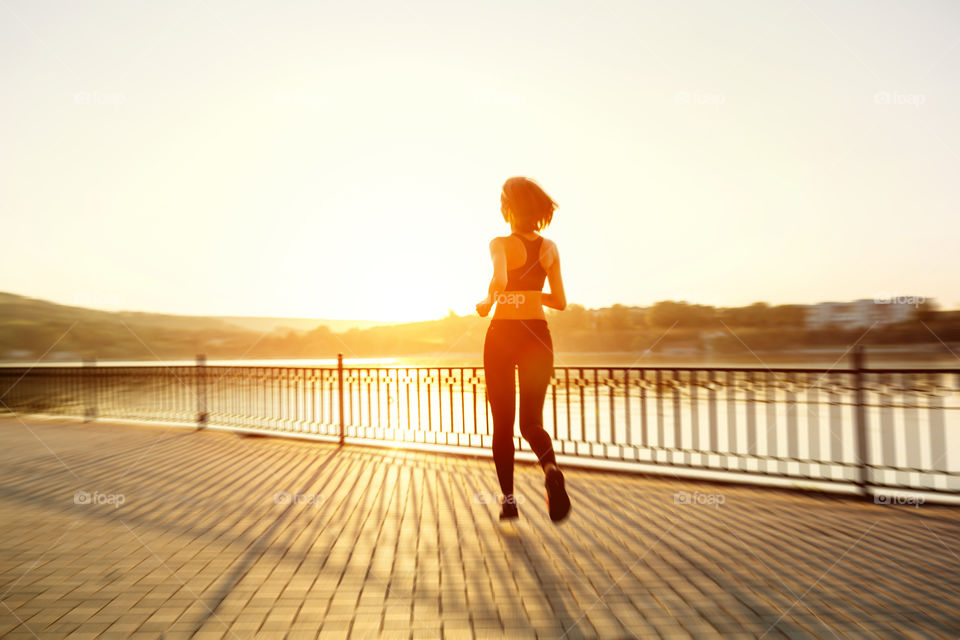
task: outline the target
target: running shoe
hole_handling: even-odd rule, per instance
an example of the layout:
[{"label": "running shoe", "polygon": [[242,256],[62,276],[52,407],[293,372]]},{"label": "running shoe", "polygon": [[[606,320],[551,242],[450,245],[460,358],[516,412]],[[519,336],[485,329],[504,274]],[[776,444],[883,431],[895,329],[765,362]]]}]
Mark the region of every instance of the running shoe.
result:
[{"label": "running shoe", "polygon": [[571,506],[570,500],[565,488],[565,484],[563,474],[555,465],[551,465],[549,469],[546,473],[545,485],[546,489],[546,500],[550,517],[555,522],[559,522],[568,516]]},{"label": "running shoe", "polygon": [[501,512],[499,516],[499,520],[510,520],[519,518],[518,507],[515,499],[512,495],[508,497],[502,496],[499,498],[501,506]]}]

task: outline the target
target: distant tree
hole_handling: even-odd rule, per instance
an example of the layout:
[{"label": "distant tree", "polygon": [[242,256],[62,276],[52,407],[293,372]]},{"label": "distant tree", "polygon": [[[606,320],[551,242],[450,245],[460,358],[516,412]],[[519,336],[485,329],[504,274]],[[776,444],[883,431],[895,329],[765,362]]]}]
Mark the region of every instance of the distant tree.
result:
[{"label": "distant tree", "polygon": [[313,353],[322,353],[330,351],[335,348],[334,344],[337,340],[328,326],[324,325],[320,325],[304,334],[302,341],[304,350]]},{"label": "distant tree", "polygon": [[583,305],[577,304],[569,304],[564,311],[548,310],[548,318],[551,326],[557,332],[571,332],[589,330],[593,329],[593,323],[592,314]]},{"label": "distant tree", "polygon": [[723,310],[722,317],[727,324],[738,327],[761,327],[770,326],[772,318],[769,305],[764,302],[757,302],[745,307],[728,308]]},{"label": "distant tree", "polygon": [[806,308],[801,305],[778,305],[768,309],[767,314],[770,326],[785,328],[800,328],[805,325],[806,313]]},{"label": "distant tree", "polygon": [[926,300],[917,306],[916,315],[917,319],[924,322],[930,322],[936,319],[939,314],[938,306],[936,301]]},{"label": "distant tree", "polygon": [[656,303],[647,311],[646,318],[648,324],[652,327],[664,329],[675,326],[693,329],[711,326],[715,323],[716,311],[715,307],[704,305],[693,305],[686,302],[666,301],[661,301]]},{"label": "distant tree", "polygon": [[603,331],[623,331],[633,329],[633,315],[630,309],[620,304],[615,304],[612,306],[598,311],[597,328]]},{"label": "distant tree", "polygon": [[679,323],[684,317],[683,308],[686,304],[672,301],[661,301],[654,304],[647,312],[647,323],[651,326],[657,328],[667,328]]}]

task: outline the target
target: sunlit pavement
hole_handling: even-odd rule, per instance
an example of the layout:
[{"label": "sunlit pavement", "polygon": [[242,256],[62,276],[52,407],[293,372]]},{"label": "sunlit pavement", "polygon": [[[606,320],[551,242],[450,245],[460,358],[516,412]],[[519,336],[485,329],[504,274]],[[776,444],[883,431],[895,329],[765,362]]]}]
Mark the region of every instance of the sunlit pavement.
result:
[{"label": "sunlit pavement", "polygon": [[958,637],[960,629],[960,508],[930,505],[886,506],[851,498],[569,469],[565,470],[574,507],[570,519],[557,527],[546,517],[541,472],[530,465],[517,465],[518,524],[500,525],[492,460],[268,438],[247,438],[218,431],[5,417],[0,420],[0,635],[11,637],[197,638],[436,637],[867,637]]}]

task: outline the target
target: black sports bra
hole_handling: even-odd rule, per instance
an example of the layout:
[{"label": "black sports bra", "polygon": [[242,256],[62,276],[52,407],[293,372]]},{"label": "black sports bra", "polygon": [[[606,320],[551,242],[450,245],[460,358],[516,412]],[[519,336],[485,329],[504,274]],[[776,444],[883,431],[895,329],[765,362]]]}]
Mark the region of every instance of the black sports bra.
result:
[{"label": "black sports bra", "polygon": [[508,269],[507,274],[507,280],[506,291],[542,291],[547,274],[540,262],[540,251],[543,240],[542,236],[532,240],[528,240],[515,232],[513,236],[518,238],[523,242],[526,253],[526,262],[516,269]]}]

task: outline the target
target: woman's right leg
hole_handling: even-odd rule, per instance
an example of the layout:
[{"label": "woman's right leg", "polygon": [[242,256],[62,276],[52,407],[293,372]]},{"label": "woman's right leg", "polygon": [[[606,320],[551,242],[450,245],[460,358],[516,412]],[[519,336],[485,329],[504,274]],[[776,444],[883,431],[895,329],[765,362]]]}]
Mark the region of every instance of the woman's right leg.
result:
[{"label": "woman's right leg", "polygon": [[553,373],[553,353],[552,340],[546,323],[530,323],[526,328],[528,333],[519,354],[518,365],[520,384],[520,432],[534,450],[545,473],[545,483],[550,518],[556,522],[566,519],[570,510],[570,499],[565,487],[565,481],[562,473],[558,467],[550,436],[543,427],[543,407],[546,391]]},{"label": "woman's right leg", "polygon": [[486,333],[484,344],[484,367],[487,396],[490,402],[493,421],[492,451],[501,491],[505,495],[513,495],[514,456],[515,452],[514,440],[515,400],[515,367],[513,347],[510,343],[510,335],[504,328],[491,326]]}]

